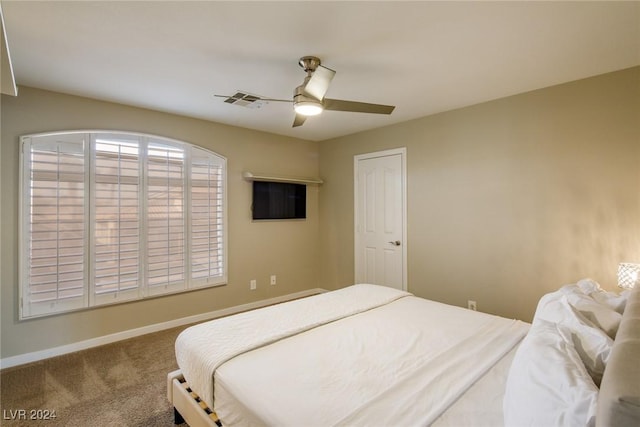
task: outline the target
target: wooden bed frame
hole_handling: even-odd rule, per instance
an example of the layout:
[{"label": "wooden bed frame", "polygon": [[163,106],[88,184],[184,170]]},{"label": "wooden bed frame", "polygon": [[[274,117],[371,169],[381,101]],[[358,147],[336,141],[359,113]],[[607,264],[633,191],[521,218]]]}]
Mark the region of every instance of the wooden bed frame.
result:
[{"label": "wooden bed frame", "polygon": [[169,402],[171,402],[174,408],[174,424],[180,424],[185,422],[192,426],[222,427],[222,424],[215,413],[199,398],[197,394],[190,389],[180,370],[176,370],[168,374],[167,381],[167,395]]}]

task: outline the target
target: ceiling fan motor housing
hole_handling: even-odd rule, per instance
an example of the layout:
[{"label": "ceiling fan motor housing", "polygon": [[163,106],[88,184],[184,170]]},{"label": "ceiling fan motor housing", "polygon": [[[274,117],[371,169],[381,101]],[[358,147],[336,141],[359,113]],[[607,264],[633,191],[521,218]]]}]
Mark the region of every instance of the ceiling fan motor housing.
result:
[{"label": "ceiling fan motor housing", "polygon": [[318,58],[314,56],[305,56],[299,59],[299,65],[303,68],[305,72],[309,73],[313,73],[317,68],[317,67],[321,65],[321,60]]}]

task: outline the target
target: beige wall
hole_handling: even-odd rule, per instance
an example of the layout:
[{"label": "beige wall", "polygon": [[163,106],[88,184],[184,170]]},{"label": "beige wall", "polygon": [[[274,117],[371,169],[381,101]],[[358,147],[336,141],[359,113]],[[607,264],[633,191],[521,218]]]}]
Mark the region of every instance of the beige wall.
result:
[{"label": "beige wall", "polygon": [[[469,298],[477,301],[480,310],[529,321],[541,294],[583,277],[593,277],[609,289],[615,289],[615,272],[619,261],[640,261],[640,67],[464,108],[334,140],[312,143],[168,114],[21,87],[19,98],[2,96],[0,204],[2,357],[9,357],[315,287],[338,288],[353,283],[353,155],[397,147],[408,147],[408,289],[420,296],[462,306]],[[18,137],[23,134],[68,129],[114,129],[150,133],[190,142],[213,150],[228,158],[229,198],[229,286],[20,322],[17,318],[17,227]],[[249,214],[251,186],[240,177],[243,170],[295,176],[320,176],[326,181],[322,187],[309,187],[309,218],[303,222],[252,223]],[[269,274],[278,274],[278,286],[267,286]],[[258,279],[258,291],[248,291],[248,280]]]},{"label": "beige wall", "polygon": [[419,296],[465,307],[468,299],[476,300],[480,310],[530,321],[540,295],[587,276],[594,278],[609,290],[615,290],[617,264],[622,261],[640,262],[640,71],[639,67],[527,93],[371,131],[322,142],[320,146],[320,174],[325,181],[320,198],[321,257],[320,282],[327,288],[341,287],[354,282],[353,232],[353,155],[398,147],[407,147],[408,191],[408,289]]},{"label": "beige wall", "polygon": [[[147,110],[22,87],[17,98],[2,95],[1,124],[1,235],[1,358],[63,345],[118,332],[317,287],[318,265],[318,195],[320,187],[308,186],[308,220],[252,223],[250,215],[251,185],[240,176],[243,171],[290,176],[318,176],[318,144],[314,143]],[[76,129],[105,129],[124,130],[154,134],[185,141],[211,149],[228,159],[229,282],[226,286],[72,313],[25,321],[18,321],[17,219],[18,209],[18,157],[19,136],[30,133]],[[249,279],[258,279],[257,291],[249,291]],[[278,283],[275,287],[268,284],[270,274],[277,274]]]}]

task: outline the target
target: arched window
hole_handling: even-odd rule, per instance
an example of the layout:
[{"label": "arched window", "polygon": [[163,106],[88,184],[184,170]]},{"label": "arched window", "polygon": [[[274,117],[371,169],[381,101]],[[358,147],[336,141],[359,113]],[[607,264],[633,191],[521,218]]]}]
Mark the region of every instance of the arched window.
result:
[{"label": "arched window", "polygon": [[226,209],[226,159],[210,151],[187,143],[155,136],[112,131],[92,132],[53,133],[23,136],[21,140],[20,284],[21,288],[20,308],[21,318],[27,318],[225,284],[227,280]]}]

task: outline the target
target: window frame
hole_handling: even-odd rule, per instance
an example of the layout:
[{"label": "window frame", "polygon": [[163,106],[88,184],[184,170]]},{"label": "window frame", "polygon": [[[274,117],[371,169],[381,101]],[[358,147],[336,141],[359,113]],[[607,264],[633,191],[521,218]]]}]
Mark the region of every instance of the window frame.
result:
[{"label": "window frame", "polygon": [[[19,319],[23,320],[102,307],[115,304],[171,295],[201,289],[226,285],[228,281],[228,219],[227,186],[228,182],[227,159],[218,153],[198,145],[152,134],[114,130],[74,130],[29,134],[20,136],[19,189],[19,237],[18,246],[19,268]],[[27,149],[40,138],[52,138],[57,136],[81,140],[83,157],[83,219],[84,240],[82,301],[69,305],[63,299],[57,298],[51,302],[42,303],[31,301],[30,292],[33,283],[30,279],[31,260],[28,253],[32,236],[30,232],[31,184],[32,157]],[[100,295],[96,291],[96,216],[97,179],[96,142],[101,137],[119,138],[136,141],[138,149],[137,205],[138,239],[138,284],[137,289],[121,292],[119,286],[113,291]],[[149,210],[148,147],[151,142],[177,148],[182,155],[182,189],[183,281],[168,284],[161,289],[152,289],[148,281],[148,230]],[[202,278],[193,278],[191,261],[192,243],[191,211],[193,152],[197,159],[207,159],[209,169],[216,169],[215,181],[209,176],[207,190],[215,192],[217,204],[213,208],[208,206],[210,216],[218,220],[209,224],[209,235],[215,234],[217,244],[209,249],[209,258],[217,261],[219,275],[212,274],[214,270],[209,269],[209,276]],[[121,219],[117,216],[117,221],[119,226]],[[112,200],[123,200],[119,197]]]}]

